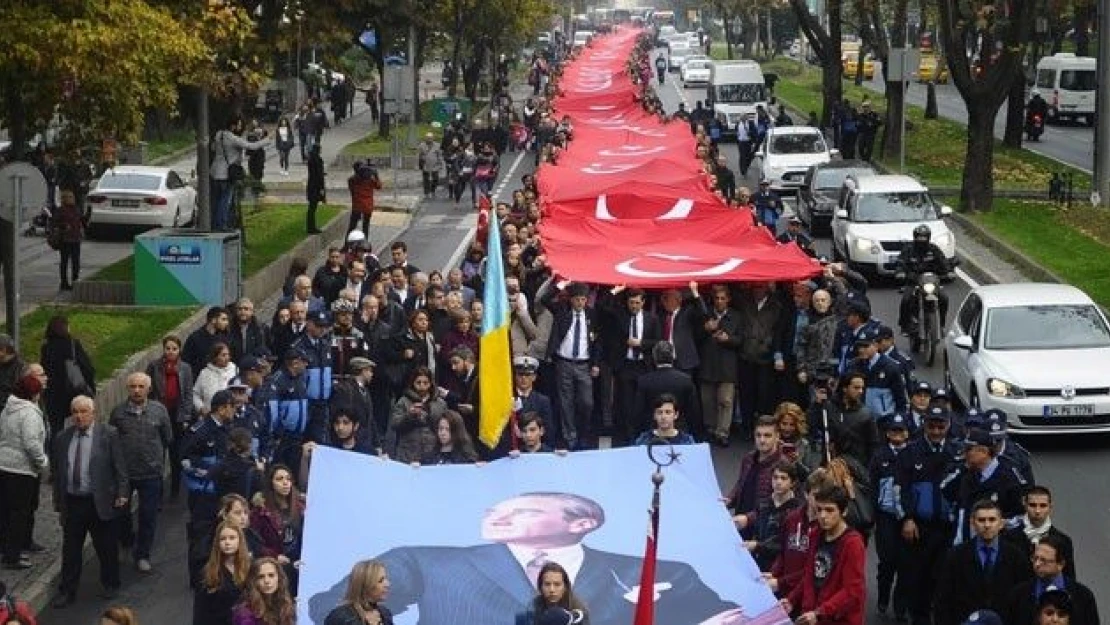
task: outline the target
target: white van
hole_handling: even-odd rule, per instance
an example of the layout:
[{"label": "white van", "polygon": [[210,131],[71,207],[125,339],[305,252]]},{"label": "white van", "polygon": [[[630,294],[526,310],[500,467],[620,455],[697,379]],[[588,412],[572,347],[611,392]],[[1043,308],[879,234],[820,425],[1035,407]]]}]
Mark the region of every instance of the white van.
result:
[{"label": "white van", "polygon": [[1077,57],[1071,53],[1058,53],[1052,56],[1043,57],[1038,63],[1034,89],[1049,103],[1049,109],[1047,122],[1054,123],[1064,120],[1077,120],[1081,118],[1089,126],[1094,126],[1097,80],[1096,59],[1092,57]]},{"label": "white van", "polygon": [[584,30],[577,30],[574,34],[572,49],[576,49],[581,48],[587,45],[594,34],[594,31]]},{"label": "white van", "polygon": [[711,67],[707,95],[707,105],[724,126],[722,137],[736,138],[736,126],[745,114],[755,114],[756,106],[762,106],[770,112],[768,108],[766,83],[760,67],[755,61],[747,60],[714,61]]},{"label": "white van", "polygon": [[686,59],[695,53],[685,39],[680,39],[671,41],[669,50],[668,67],[669,71],[676,71],[680,70]]}]

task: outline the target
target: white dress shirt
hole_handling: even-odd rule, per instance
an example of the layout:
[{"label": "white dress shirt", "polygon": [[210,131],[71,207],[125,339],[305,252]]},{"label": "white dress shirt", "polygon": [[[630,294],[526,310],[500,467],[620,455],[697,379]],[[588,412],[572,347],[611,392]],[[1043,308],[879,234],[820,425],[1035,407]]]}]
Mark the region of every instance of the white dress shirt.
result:
[{"label": "white dress shirt", "polygon": [[[630,338],[642,339],[644,330],[644,315],[642,310],[634,314],[630,315],[628,333]],[[642,348],[638,353],[635,347],[628,347],[625,357],[629,360],[638,360],[642,359]]]},{"label": "white dress shirt", "polygon": [[566,571],[573,585],[584,561],[584,551],[580,543],[569,546],[557,548],[539,549],[507,544],[507,546],[523,571],[526,570],[528,564],[542,553],[544,558],[548,561],[555,562],[562,566]]},{"label": "white dress shirt", "polygon": [[[571,310],[571,323],[560,345],[558,352],[559,356],[565,359],[583,361],[589,358],[588,336],[589,330],[585,311],[575,311]],[[574,356],[574,340],[575,332],[574,327],[575,323],[580,324],[580,333],[577,359]]]}]

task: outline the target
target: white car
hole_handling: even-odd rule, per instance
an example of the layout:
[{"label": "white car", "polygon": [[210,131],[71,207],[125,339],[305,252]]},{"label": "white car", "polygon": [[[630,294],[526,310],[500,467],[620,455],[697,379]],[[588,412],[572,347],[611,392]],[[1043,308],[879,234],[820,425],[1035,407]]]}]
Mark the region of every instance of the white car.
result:
[{"label": "white car", "polygon": [[952,321],[945,342],[945,377],[950,392],[967,406],[1005,411],[1012,432],[1032,434],[1072,434],[1110,431],[1110,327],[1102,311],[1083,291],[1066,284],[1013,283],[977,287],[968,294]]},{"label": "white car", "polygon": [[112,226],[129,228],[135,226],[158,227],[180,227],[194,222],[197,212],[197,191],[174,170],[166,167],[138,166],[121,166],[106,170],[86,198],[90,212],[89,228],[104,229]]},{"label": "white car", "polygon": [[893,277],[899,272],[898,258],[904,246],[913,241],[913,229],[920,225],[927,225],[931,231],[931,242],[939,247],[951,267],[957,265],[955,237],[943,219],[953,212],[950,207],[936,203],[922,184],[913,177],[902,175],[856,175],[845,178],[831,226],[833,255],[836,260],[847,261],[852,268],[873,276]]},{"label": "white car", "polygon": [[688,58],[680,70],[681,79],[684,87],[692,85],[701,85],[708,84],[710,78],[712,62],[706,58]]},{"label": "white car", "polygon": [[680,70],[687,57],[693,55],[694,51],[685,40],[676,40],[671,42],[669,50],[668,67],[669,71],[676,71]]},{"label": "white car", "polygon": [[821,130],[813,127],[803,126],[783,126],[769,130],[756,158],[758,159],[762,177],[770,182],[771,189],[779,193],[787,192],[794,193],[802,186],[807,172],[811,166],[828,162],[835,156],[839,155],[839,151],[829,147]]}]

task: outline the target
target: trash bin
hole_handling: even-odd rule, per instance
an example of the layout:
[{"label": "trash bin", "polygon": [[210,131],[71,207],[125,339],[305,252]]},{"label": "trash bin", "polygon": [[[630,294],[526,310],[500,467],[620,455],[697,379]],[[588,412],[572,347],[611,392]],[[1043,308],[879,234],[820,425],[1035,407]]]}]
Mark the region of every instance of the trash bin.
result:
[{"label": "trash bin", "polygon": [[240,297],[241,279],[241,242],[238,232],[218,232],[206,233],[185,229],[166,228],[147,231],[134,239],[134,300],[137,305],[156,306],[226,305]]}]

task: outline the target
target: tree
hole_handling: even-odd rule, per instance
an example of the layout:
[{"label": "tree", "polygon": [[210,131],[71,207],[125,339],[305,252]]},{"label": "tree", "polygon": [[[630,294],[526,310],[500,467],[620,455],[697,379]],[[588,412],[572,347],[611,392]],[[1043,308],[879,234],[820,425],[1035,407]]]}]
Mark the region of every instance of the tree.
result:
[{"label": "tree", "polygon": [[829,126],[834,107],[842,100],[843,92],[841,81],[843,70],[841,59],[842,25],[841,16],[842,0],[827,0],[828,27],[827,32],[816,16],[810,13],[805,0],[790,0],[790,4],[798,18],[799,24],[822,68],[823,102],[821,117],[822,126]]},{"label": "tree", "polygon": [[941,37],[952,80],[964,101],[968,114],[966,155],[961,191],[961,206],[968,211],[990,211],[994,192],[993,177],[994,123],[1000,106],[1009,93],[1031,33],[1036,4],[1034,0],[1012,0],[995,4],[978,0],[937,0],[939,12]]},{"label": "tree", "polygon": [[[881,148],[883,156],[889,158],[901,153],[903,138],[901,121],[905,105],[906,84],[900,74],[902,68],[892,68],[889,63],[892,41],[897,43],[897,47],[903,47],[907,38],[908,18],[907,0],[893,0],[890,32],[890,40],[887,40],[883,8],[878,0],[862,0],[862,5],[871,44],[881,62],[884,80],[884,90],[887,103]],[[861,60],[857,73],[861,76],[863,64]]]},{"label": "tree", "polygon": [[178,78],[185,72],[191,72],[206,58],[207,49],[196,28],[180,23],[164,7],[155,7],[142,0],[57,0],[47,3],[30,0],[8,0],[0,16],[0,92],[4,98],[0,111],[0,123],[8,128],[15,158],[23,157],[31,135],[46,128],[56,114],[62,119],[61,146],[66,151],[98,145],[106,138],[129,143],[137,140],[143,127],[144,112],[151,108],[173,108],[176,102]]}]

